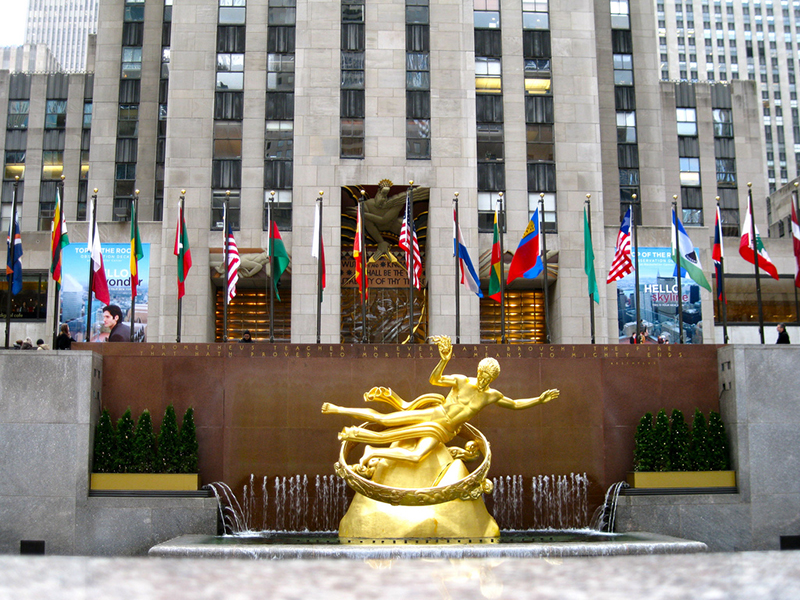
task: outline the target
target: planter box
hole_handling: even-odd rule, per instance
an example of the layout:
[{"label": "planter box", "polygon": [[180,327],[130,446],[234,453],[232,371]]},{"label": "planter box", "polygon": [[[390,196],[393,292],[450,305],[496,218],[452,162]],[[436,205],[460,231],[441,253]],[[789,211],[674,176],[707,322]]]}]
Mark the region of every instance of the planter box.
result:
[{"label": "planter box", "polygon": [[673,488],[694,488],[735,487],[736,483],[735,471],[685,471],[681,472],[627,472],[627,483],[634,488],[658,489]]},{"label": "planter box", "polygon": [[198,474],[162,474],[128,473],[121,474],[107,473],[91,473],[91,490],[167,491],[195,491],[199,489],[200,478]]}]

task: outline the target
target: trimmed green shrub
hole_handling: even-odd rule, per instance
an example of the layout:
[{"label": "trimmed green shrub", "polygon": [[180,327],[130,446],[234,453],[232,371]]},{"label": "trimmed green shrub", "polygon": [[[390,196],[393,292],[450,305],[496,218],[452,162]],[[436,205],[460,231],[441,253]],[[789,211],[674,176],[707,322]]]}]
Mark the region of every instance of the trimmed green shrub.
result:
[{"label": "trimmed green shrub", "polygon": [[670,436],[670,445],[669,452],[671,468],[674,471],[687,471],[691,469],[691,463],[689,453],[691,435],[687,424],[681,411],[677,409],[673,409],[671,417]]},{"label": "trimmed green shrub", "polygon": [[725,470],[729,469],[730,463],[728,444],[723,422],[719,413],[715,411],[710,411],[708,420],[707,435],[707,450],[710,470]]},{"label": "trimmed green shrub", "polygon": [[693,421],[690,448],[690,458],[692,470],[699,471],[705,471],[710,470],[707,441],[707,429],[705,417],[699,409],[695,410]]},{"label": "trimmed green shrub", "polygon": [[102,473],[110,473],[115,472],[117,465],[117,437],[108,409],[103,409],[95,430],[93,472]]},{"label": "trimmed green shrub", "polygon": [[634,466],[634,471],[652,471],[654,463],[653,441],[652,437],[653,421],[653,413],[647,412],[641,419],[636,431],[635,437]]},{"label": "trimmed green shrub", "polygon": [[133,454],[132,459],[131,472],[142,473],[152,473],[157,472],[157,459],[156,438],[153,428],[151,416],[149,411],[145,409],[142,413],[137,422],[133,438]]},{"label": "trimmed green shrub", "polygon": [[158,445],[158,461],[160,473],[180,473],[181,467],[180,442],[176,416],[173,404],[167,406],[160,430]]},{"label": "trimmed green shrub", "polygon": [[121,473],[133,472],[132,470],[134,461],[133,454],[133,438],[135,425],[132,417],[130,408],[128,408],[117,423],[117,465],[116,472]]},{"label": "trimmed green shrub", "polygon": [[189,407],[184,415],[180,431],[180,443],[181,465],[180,472],[185,473],[198,473],[198,444],[196,436],[196,429],[193,416],[193,408]]},{"label": "trimmed green shrub", "polygon": [[665,410],[661,409],[656,416],[652,432],[653,466],[653,471],[670,471],[670,458],[669,454],[670,444],[670,426],[669,419]]}]

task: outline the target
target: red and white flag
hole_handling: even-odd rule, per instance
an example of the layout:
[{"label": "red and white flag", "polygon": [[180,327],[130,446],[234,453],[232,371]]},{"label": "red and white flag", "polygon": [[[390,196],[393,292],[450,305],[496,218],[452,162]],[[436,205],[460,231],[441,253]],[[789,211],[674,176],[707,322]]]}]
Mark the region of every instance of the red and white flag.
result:
[{"label": "red and white flag", "polygon": [[405,212],[400,237],[398,243],[399,247],[404,250],[409,276],[413,278],[413,286],[417,289],[421,289],[421,282],[420,280],[422,268],[419,246],[414,224],[412,202],[410,193],[406,196]]},{"label": "red and white flag", "polygon": [[791,217],[792,221],[793,251],[795,258],[796,265],[795,286],[800,288],[800,223],[799,225],[794,200],[792,203],[792,213]]},{"label": "red and white flag", "polygon": [[321,270],[321,288],[324,290],[326,286],[326,271],[325,264],[324,245],[321,233],[321,210],[315,210],[315,215],[313,235],[312,246],[312,257],[316,259]]},{"label": "red and white flag", "polygon": [[629,207],[624,216],[621,224],[616,243],[615,252],[611,268],[607,280],[607,284],[617,281],[633,271],[633,264],[631,260],[631,237],[630,233],[631,223],[631,207]]},{"label": "red and white flag", "polygon": [[88,221],[89,225],[88,240],[88,248],[91,258],[92,263],[91,278],[91,287],[94,294],[98,301],[102,302],[106,305],[110,304],[110,296],[106,277],[105,273],[98,226],[93,213],[94,203],[90,201],[88,204]]}]

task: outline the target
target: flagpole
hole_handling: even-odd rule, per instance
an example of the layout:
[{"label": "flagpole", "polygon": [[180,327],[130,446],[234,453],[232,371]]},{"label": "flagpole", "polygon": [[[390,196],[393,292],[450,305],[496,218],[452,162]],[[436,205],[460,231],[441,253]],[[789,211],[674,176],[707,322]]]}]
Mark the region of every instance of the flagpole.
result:
[{"label": "flagpole", "polygon": [[[135,328],[135,309],[136,291],[133,280],[133,273],[131,273],[131,308],[130,331],[130,341],[133,342],[135,338],[134,332]],[[139,196],[140,190],[136,188],[132,201],[133,214],[132,216],[133,224],[132,222],[133,231],[138,235],[138,214]],[[135,241],[131,250],[134,254],[131,258],[132,261],[136,261],[135,252]],[[137,266],[137,274],[138,272],[138,264]]]},{"label": "flagpole", "polygon": [[[414,344],[414,291],[413,278],[414,252],[413,243],[410,238],[408,242],[410,248],[408,255],[411,260],[407,260],[407,272],[409,283],[409,344]],[[409,180],[409,186],[406,193],[407,219],[412,222],[407,222],[407,231],[410,231],[413,226],[413,215],[412,192],[413,180]]]},{"label": "flagpole", "polygon": [[[182,227],[183,219],[182,220],[185,198],[185,191],[182,188],[179,203],[179,207],[178,230],[177,234],[178,243],[182,245],[182,236],[183,232],[179,229]],[[176,342],[180,344],[181,336],[182,306],[182,298],[179,294],[178,302],[177,319],[177,329]],[[182,261],[183,255],[178,255],[178,261]],[[227,277],[227,266],[226,268],[226,279]]]},{"label": "flagpole", "polygon": [[505,281],[504,262],[503,235],[505,228],[505,218],[504,193],[499,191],[499,197],[498,202],[500,207],[498,221],[498,232],[500,256],[500,286],[501,308],[501,343],[506,344],[506,338],[505,303]]},{"label": "flagpole", "polygon": [[[53,315],[54,315],[53,338],[52,348],[56,350],[56,342],[58,335],[60,323],[59,314],[60,288],[60,284],[55,282],[54,306]],[[60,180],[57,184],[59,196],[60,208],[60,214],[58,223],[53,222],[53,232],[51,232],[51,241],[56,227],[58,227],[60,236],[61,223],[64,213],[64,184],[65,176],[62,174]],[[58,253],[61,254],[61,248],[59,247]],[[53,249],[51,246],[51,254]]]},{"label": "flagpole", "polygon": [[684,344],[683,314],[682,295],[682,260],[679,237],[677,211],[677,195],[673,195],[672,209],[673,211],[673,226],[675,233],[674,243],[675,245],[675,255],[677,267],[678,305],[679,344]]},{"label": "flagpole", "polygon": [[[594,299],[594,292],[589,292],[590,317],[591,344],[595,344],[595,322]],[[591,194],[587,193],[585,202],[586,206],[587,225],[591,236]]]},{"label": "flagpole", "polygon": [[543,281],[545,324],[545,332],[546,342],[550,344],[551,336],[550,338],[549,318],[548,287],[547,254],[546,237],[544,225],[544,193],[540,193],[539,205],[540,207],[540,223],[536,223],[541,233],[542,244]]},{"label": "flagpole", "polygon": [[[634,280],[635,286],[635,291],[636,337],[636,344],[640,343],[639,337],[641,321],[640,304],[639,275],[638,252],[638,220],[636,211],[631,210],[631,225],[633,231],[634,253],[634,264],[635,276]],[[632,201],[630,202],[631,208],[636,204],[637,197],[636,193],[631,195]]]},{"label": "flagpole", "polygon": [[754,208],[752,198],[752,183],[748,181],[748,201],[750,209],[750,215],[751,221],[750,225],[751,231],[751,241],[754,253],[754,264],[756,284],[759,324],[760,343],[765,345],[763,311],[761,290],[759,268],[759,259],[756,229],[754,214]]},{"label": "flagpole", "polygon": [[456,344],[460,344],[460,302],[459,285],[460,281],[459,277],[460,265],[459,261],[460,257],[459,230],[459,223],[458,200],[459,192],[455,191],[453,200],[454,206],[454,255],[455,277],[455,320]]},{"label": "flagpole", "polygon": [[363,216],[363,204],[365,200],[365,190],[361,189],[360,200],[357,200],[358,220],[361,224],[360,233],[360,246],[361,250],[359,260],[361,263],[362,283],[361,296],[362,330],[362,343],[367,343],[368,339],[365,298],[367,291],[367,268],[365,238]]},{"label": "flagpole", "polygon": [[269,259],[269,275],[267,283],[269,287],[269,335],[270,343],[274,343],[274,290],[275,286],[274,277],[274,249],[273,224],[272,220],[273,216],[273,207],[274,197],[276,192],[274,190],[270,192],[270,197],[268,201],[268,225],[269,235],[268,239]]},{"label": "flagpole", "polygon": [[323,197],[324,191],[320,190],[318,199],[317,200],[319,225],[318,238],[316,241],[318,254],[317,261],[317,310],[316,333],[316,343],[321,344],[321,308],[323,300],[323,288],[322,284],[323,262],[323,246],[322,225],[323,203]]},{"label": "flagpole", "polygon": [[223,229],[224,233],[223,236],[224,240],[223,249],[223,298],[224,302],[222,342],[228,342],[227,334],[228,326],[228,298],[229,292],[228,290],[229,282],[229,219],[228,214],[230,191],[226,190],[223,208]]},{"label": "flagpole", "polygon": [[[90,251],[89,262],[88,300],[87,313],[86,336],[85,342],[90,342],[91,340],[92,302],[93,286],[93,279],[94,269],[93,258]],[[96,208],[98,188],[93,188],[92,202],[91,219],[89,239],[89,248],[92,249],[94,242],[94,236],[96,228]]]},{"label": "flagpole", "polygon": [[[729,340],[727,328],[727,304],[725,290],[724,261],[724,257],[722,229],[721,215],[719,203],[720,197],[716,196],[717,213],[718,217],[717,231],[714,236],[719,236],[720,244],[720,281],[717,282],[718,287],[722,292],[721,308],[723,324],[723,343],[728,344]],[[718,292],[718,297],[721,295]]]},{"label": "flagpole", "polygon": [[[12,209],[11,220],[9,226],[8,247],[8,251],[12,259],[14,254],[16,229],[16,202],[19,180],[19,176],[15,176],[15,180],[13,185],[12,204]],[[7,276],[8,285],[7,294],[6,319],[5,344],[5,348],[8,349],[10,344],[10,331],[12,302],[13,272],[9,280]]]}]

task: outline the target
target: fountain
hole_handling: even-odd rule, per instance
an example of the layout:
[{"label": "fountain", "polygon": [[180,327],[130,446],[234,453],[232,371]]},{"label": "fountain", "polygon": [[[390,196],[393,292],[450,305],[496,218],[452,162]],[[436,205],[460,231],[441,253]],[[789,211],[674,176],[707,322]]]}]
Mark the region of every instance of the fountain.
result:
[{"label": "fountain", "polygon": [[[588,518],[588,476],[572,473],[568,475],[540,475],[527,479],[519,475],[494,477],[492,481],[495,487],[489,505],[501,529],[499,544],[439,544],[435,539],[410,542],[404,539],[382,540],[380,544],[360,545],[344,545],[339,542],[337,526],[349,503],[346,485],[340,478],[333,476],[250,477],[238,497],[227,484],[219,482],[210,485],[219,503],[220,522],[226,532],[220,536],[187,535],[158,545],[150,550],[150,556],[273,559],[312,558],[368,558],[381,559],[404,558],[553,557],[598,555],[685,553],[706,551],[702,543],[643,533],[616,534],[607,529],[613,522],[614,502],[623,483],[613,484],[606,495],[606,502]],[[524,506],[534,506],[535,528],[522,528]]]},{"label": "fountain", "polygon": [[[588,529],[588,479],[587,474],[532,477],[528,493],[522,476],[487,477],[492,458],[489,441],[467,421],[492,404],[517,411],[558,399],[559,390],[548,390],[536,397],[514,401],[489,386],[501,371],[496,359],[487,357],[480,361],[476,377],[443,374],[454,351],[448,336],[434,337],[441,359],[429,378],[431,384],[449,388],[448,396],[426,393],[407,403],[388,387],[374,387],[363,395],[365,401],[389,404],[393,412],[344,407],[324,402],[322,414],[352,417],[367,422],[340,430],[341,450],[333,470],[355,492],[347,507],[345,485],[328,477],[315,476],[312,491],[308,476],[276,477],[270,498],[268,477],[262,478],[260,504],[256,498],[257,480],[252,474],[239,502],[228,486],[220,483],[211,486],[219,501],[221,521],[228,536],[185,536],[150,549],[151,556],[237,556],[257,558],[308,558],[339,557],[380,559],[433,557],[437,558],[563,556],[594,554],[625,554],[703,551],[705,544],[646,534],[613,534]],[[612,532],[620,483],[610,489],[595,521]],[[494,517],[487,511],[483,495],[493,494]],[[357,462],[350,463],[349,454],[360,443],[361,455]],[[542,530],[523,529],[526,517]],[[470,472],[464,463],[473,460],[480,463]],[[449,445],[458,435],[464,440],[463,446]],[[531,510],[524,510],[526,495],[530,496]],[[267,530],[267,522],[274,523],[274,530]]]}]

